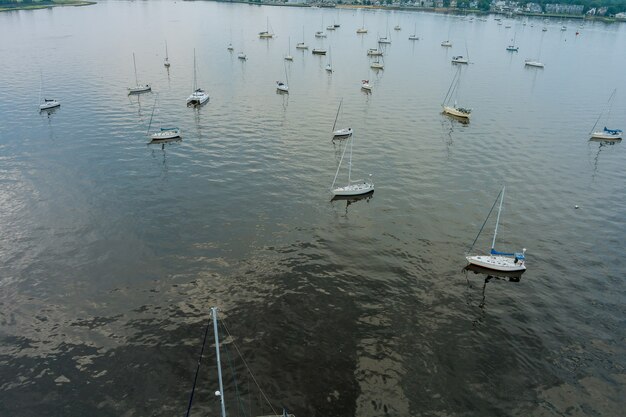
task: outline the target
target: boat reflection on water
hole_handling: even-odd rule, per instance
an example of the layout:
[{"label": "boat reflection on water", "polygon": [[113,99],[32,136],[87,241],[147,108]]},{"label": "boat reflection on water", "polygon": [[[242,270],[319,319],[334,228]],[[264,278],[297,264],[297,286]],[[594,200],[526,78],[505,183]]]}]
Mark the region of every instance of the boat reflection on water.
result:
[{"label": "boat reflection on water", "polygon": [[493,279],[497,279],[512,282],[519,282],[523,273],[525,272],[525,270],[521,271],[498,271],[482,267],[476,265],[468,264],[464,269],[464,271],[471,271],[476,274],[480,274],[485,276],[486,281]]},{"label": "boat reflection on water", "polygon": [[472,287],[472,283],[470,281],[469,272],[480,275],[484,278],[480,303],[478,305],[480,312],[478,316],[472,321],[472,325],[475,327],[483,323],[486,313],[486,290],[487,284],[493,280],[518,283],[521,279],[521,277],[525,271],[506,272],[493,270],[474,265],[469,264],[462,270],[465,272],[468,286],[468,298],[467,303],[472,305],[470,291]]},{"label": "boat reflection on water", "polygon": [[162,150],[163,149],[165,148],[165,144],[172,143],[181,142],[183,138],[179,137],[175,137],[177,138],[159,139],[155,139],[149,140],[151,141],[147,143],[148,146],[153,145],[161,145]]},{"label": "boat reflection on water", "polygon": [[369,201],[373,197],[374,191],[373,189],[371,192],[364,194],[352,196],[342,196],[336,195],[330,200],[332,204],[333,203],[339,201],[346,201],[346,214],[350,205],[362,200]]},{"label": "boat reflection on water", "polygon": [[441,114],[444,115],[450,119],[466,125],[470,123],[469,118],[461,117],[448,113],[442,111]]}]

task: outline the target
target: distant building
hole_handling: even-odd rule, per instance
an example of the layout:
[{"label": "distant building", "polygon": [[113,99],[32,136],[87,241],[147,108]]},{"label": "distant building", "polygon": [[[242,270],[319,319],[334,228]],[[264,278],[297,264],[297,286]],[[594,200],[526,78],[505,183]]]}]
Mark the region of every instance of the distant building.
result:
[{"label": "distant building", "polygon": [[535,13],[541,13],[544,11],[543,10],[540,4],[530,2],[532,3],[527,3],[524,9],[526,12]]},{"label": "distant building", "polygon": [[626,20],[626,12],[620,12],[622,13],[618,13],[614,16],[618,19]]},{"label": "distant building", "polygon": [[436,0],[436,7],[438,8],[442,8],[444,7],[444,3],[443,0]]},{"label": "distant building", "polygon": [[603,16],[605,16],[608,10],[608,8],[606,7],[602,7],[597,9],[596,15]]},{"label": "distant building", "polygon": [[455,0],[450,0],[449,5],[450,8],[457,8],[457,1]]},{"label": "distant building", "polygon": [[546,13],[563,14],[578,15],[583,13],[584,5],[556,4],[546,4],[545,9]]}]

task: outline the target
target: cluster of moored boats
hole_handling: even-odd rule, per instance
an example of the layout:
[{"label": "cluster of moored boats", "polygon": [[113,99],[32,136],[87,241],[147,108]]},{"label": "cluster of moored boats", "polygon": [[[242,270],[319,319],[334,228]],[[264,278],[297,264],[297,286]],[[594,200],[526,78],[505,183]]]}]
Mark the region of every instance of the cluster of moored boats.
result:
[{"label": "cluster of moored boats", "polygon": [[[352,155],[354,144],[354,130],[349,127],[336,129],[342,103],[340,102],[332,130],[332,141],[340,140],[344,145],[340,160],[330,190],[334,198],[352,198],[369,195],[375,191],[371,173],[367,179],[352,180]],[[494,247],[500,213],[499,211],[490,255],[480,256],[467,256],[468,263],[481,267],[508,272],[525,271],[525,250],[519,253],[506,253],[496,251]],[[442,104],[443,113],[463,122],[468,122],[473,109],[457,105],[455,95],[458,91],[462,66],[459,66]],[[604,128],[600,130],[595,129],[604,115],[608,118],[616,91],[613,91],[604,110],[600,114],[590,133],[591,138],[603,140],[621,140],[623,131],[619,129]],[[158,98],[157,94],[148,132],[152,142],[161,142],[181,138],[181,130],[177,127],[167,127],[151,132],[152,121]],[[194,49],[194,82],[193,90],[186,101],[188,106],[201,106],[209,101],[209,94],[197,85],[197,67]],[[373,70],[384,70],[382,59],[384,52],[380,45],[389,45],[392,37],[388,34],[378,39],[379,47],[367,49],[367,56],[375,59],[370,66]],[[152,85],[139,83],[137,75],[136,60],[133,52],[133,63],[135,74],[135,85],[128,87],[128,95],[140,94],[152,91]],[[40,110],[50,110],[60,107],[60,102],[54,99],[44,98],[39,106]],[[339,186],[338,179],[347,152],[348,156],[347,182]],[[287,73],[285,66],[285,81],[276,81],[276,88],[278,93],[289,93]],[[465,56],[457,55],[452,58],[452,64],[469,64],[469,53]],[[272,39],[275,35],[270,29],[268,20],[268,27],[258,34],[260,39]],[[368,93],[373,90],[369,80],[361,80],[361,89]],[[541,62],[526,59],[525,66],[544,67]],[[312,55],[326,55],[327,51],[322,48],[312,48]],[[166,42],[164,65],[168,69],[171,64],[169,60]],[[285,61],[293,61],[293,57],[290,53],[291,42],[289,40],[289,49],[284,57]],[[309,46],[304,43],[304,39],[295,46],[300,50],[307,50]],[[506,49],[512,52],[518,51],[514,40]],[[325,69],[329,72],[333,71],[329,48],[329,59]],[[356,30],[356,34],[365,34],[367,30],[364,24]],[[341,26],[335,23],[325,29],[334,31]],[[237,55],[238,59],[247,60],[246,54],[240,51]],[[449,39],[440,44],[444,47],[451,47],[452,43]],[[499,196],[501,209],[504,198],[504,187]],[[317,31],[315,37],[326,37],[324,31]],[[414,31],[408,40],[419,40]],[[235,51],[231,42],[227,47],[228,51]],[[393,30],[400,31],[401,27],[397,24]]]}]

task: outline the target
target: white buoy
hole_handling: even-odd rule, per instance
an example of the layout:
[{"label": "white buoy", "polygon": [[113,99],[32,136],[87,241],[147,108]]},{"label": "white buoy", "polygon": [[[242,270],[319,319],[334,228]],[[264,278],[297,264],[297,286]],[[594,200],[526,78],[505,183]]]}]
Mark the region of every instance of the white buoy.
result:
[{"label": "white buoy", "polygon": [[578,209],[580,207],[577,205],[575,205],[575,209]]},{"label": "white buoy", "polygon": [[220,391],[218,389],[216,392],[215,390],[215,395],[216,397],[220,397],[221,395]]}]

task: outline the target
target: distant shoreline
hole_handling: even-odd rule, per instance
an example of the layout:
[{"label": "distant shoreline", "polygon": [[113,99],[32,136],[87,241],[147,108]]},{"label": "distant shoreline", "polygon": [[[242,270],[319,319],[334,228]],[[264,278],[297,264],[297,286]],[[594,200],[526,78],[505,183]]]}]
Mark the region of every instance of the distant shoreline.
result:
[{"label": "distant shoreline", "polygon": [[98,3],[94,1],[78,0],[51,0],[49,1],[43,1],[35,3],[31,3],[27,5],[23,5],[22,3],[16,4],[16,6],[11,6],[6,4],[0,5],[0,12],[14,11],[23,10],[31,10],[48,9],[53,7],[66,6],[72,6],[76,7],[96,4]]},{"label": "distant shoreline", "polygon": [[[267,6],[312,8],[316,7],[323,8],[362,9],[397,10],[435,13],[444,14],[456,14],[465,15],[469,14],[484,15],[492,14],[499,15],[507,15],[507,13],[474,9],[442,8],[433,8],[404,6],[370,5],[337,4],[333,5],[314,5],[302,3],[287,3],[267,2],[263,1],[257,2],[246,0],[183,0],[186,1],[213,1],[223,3],[234,3],[247,4],[257,6]],[[616,22],[622,22],[622,20],[611,17],[603,16],[572,15],[564,14],[536,13],[525,12],[513,15],[515,16],[523,16],[555,19],[566,19],[589,20],[601,21],[609,23]]]}]

